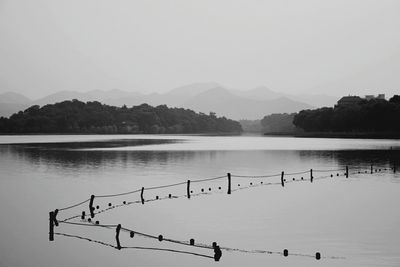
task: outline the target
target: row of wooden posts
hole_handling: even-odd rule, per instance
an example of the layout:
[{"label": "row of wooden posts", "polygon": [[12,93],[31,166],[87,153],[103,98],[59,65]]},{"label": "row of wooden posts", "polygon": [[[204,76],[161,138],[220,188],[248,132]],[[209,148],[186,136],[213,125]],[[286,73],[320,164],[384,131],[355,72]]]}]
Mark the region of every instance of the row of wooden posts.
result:
[{"label": "row of wooden posts", "polygon": [[[58,213],[58,209],[49,213],[49,240],[52,241],[54,240],[54,226],[58,226],[58,222],[56,217]],[[89,202],[89,207],[90,217],[93,218],[95,217],[95,212],[94,214],[95,209],[93,205],[94,201],[95,195],[91,195]],[[231,187],[232,179],[231,173],[227,173],[228,184],[227,195],[232,193]],[[187,179],[187,198],[190,199],[191,195],[190,184],[191,186],[191,181]],[[141,203],[145,204],[144,193],[145,188],[142,186],[140,195],[141,199]],[[281,175],[281,184],[283,188],[285,184],[284,174],[286,174],[282,170]],[[312,183],[314,178],[313,173],[313,169],[310,169],[310,182]],[[349,169],[346,165],[345,173],[345,177],[348,178],[349,176]],[[370,174],[374,173],[374,168],[372,164],[370,167]],[[81,218],[84,219],[86,215],[84,210],[82,213]],[[396,165],[393,168],[394,173],[396,173]],[[169,193],[169,198],[173,197]]]}]

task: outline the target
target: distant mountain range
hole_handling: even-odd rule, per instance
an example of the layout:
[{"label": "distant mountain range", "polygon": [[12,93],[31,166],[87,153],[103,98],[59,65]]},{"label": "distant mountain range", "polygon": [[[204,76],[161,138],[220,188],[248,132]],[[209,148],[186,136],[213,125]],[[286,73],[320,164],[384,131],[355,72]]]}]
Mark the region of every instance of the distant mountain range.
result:
[{"label": "distant mountain range", "polygon": [[247,91],[243,91],[225,88],[217,83],[210,82],[208,83],[196,83],[176,88],[164,93],[156,93],[146,94],[135,92],[130,92],[117,89],[104,91],[100,90],[94,90],[86,92],[68,91],[61,91],[36,100],[32,100],[23,95],[11,92],[0,94],[0,116],[8,117],[14,113],[33,105],[39,105],[41,106],[66,100],[77,99],[83,101],[98,101],[106,104],[118,106],[126,105],[127,106],[138,105],[144,103],[155,106],[164,104],[171,107],[180,107],[192,109],[196,111],[205,113],[214,112],[218,115],[233,119],[260,119],[267,115],[274,113],[288,113],[297,112],[303,109],[326,106],[332,106],[337,102],[337,97],[322,95],[292,95],[275,92],[265,87],[258,87]]}]

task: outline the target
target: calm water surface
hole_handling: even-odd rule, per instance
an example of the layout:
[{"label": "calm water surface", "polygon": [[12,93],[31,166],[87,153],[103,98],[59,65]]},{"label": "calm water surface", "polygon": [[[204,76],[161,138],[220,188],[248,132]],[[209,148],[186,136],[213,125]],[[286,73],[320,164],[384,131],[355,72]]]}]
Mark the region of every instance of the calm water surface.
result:
[{"label": "calm water surface", "polygon": [[[246,136],[220,137],[216,136],[96,135],[64,136],[0,136],[0,266],[213,266],[242,266],[246,264],[256,266],[400,266],[400,175],[389,169],[400,163],[400,140],[380,140],[289,138]],[[253,250],[281,251],[286,248],[290,253],[313,254],[318,250],[324,258],[320,261],[307,257],[244,253],[224,251],[220,262],[216,263],[211,259],[192,255],[141,249],[118,250],[85,240],[56,235],[54,242],[48,242],[48,212],[86,199],[92,194],[99,195],[129,191],[141,188],[225,175],[229,172],[238,175],[257,175],[289,173],[307,170],[329,170],[344,169],[347,164],[350,168],[350,176],[347,180],[341,171],[314,173],[316,181],[309,183],[309,173],[284,176],[288,181],[305,179],[304,181],[287,183],[284,188],[280,184],[280,177],[260,178],[232,178],[232,195],[227,195],[227,178],[203,183],[191,183],[195,195],[203,189],[209,194],[188,199],[184,197],[123,206],[95,217],[103,224],[121,224],[126,228],[180,240],[194,239],[198,242],[209,244],[214,241],[225,247]],[[115,229],[110,229],[60,224],[56,232],[91,238],[115,245]],[[125,232],[121,237],[122,246],[169,248],[194,252],[213,256],[213,251],[184,247],[137,236],[131,239]],[[186,195],[186,184],[180,186],[145,192],[145,198]],[[96,199],[94,203],[102,208],[140,199],[140,193],[113,198]],[[59,213],[59,219],[74,215],[88,209],[87,204]],[[357,174],[368,169],[372,163],[378,171],[373,174]],[[334,178],[316,179],[331,174]],[[334,260],[330,256],[341,257]]]}]

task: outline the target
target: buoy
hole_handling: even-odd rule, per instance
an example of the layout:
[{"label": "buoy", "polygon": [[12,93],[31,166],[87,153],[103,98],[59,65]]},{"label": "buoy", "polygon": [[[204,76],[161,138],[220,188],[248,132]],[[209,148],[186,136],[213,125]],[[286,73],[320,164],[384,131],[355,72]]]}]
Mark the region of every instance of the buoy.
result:
[{"label": "buoy", "polygon": [[160,242],[163,241],[163,237],[164,236],[160,235],[159,234],[158,239]]},{"label": "buoy", "polygon": [[288,250],[286,249],[284,249],[283,254],[286,258],[288,255]]},{"label": "buoy", "polygon": [[110,203],[108,203],[108,206],[111,207],[113,205]]},{"label": "buoy", "polygon": [[321,255],[318,251],[315,255],[316,259],[319,260],[321,259]]},{"label": "buoy", "polygon": [[194,246],[193,245],[195,244],[195,240],[194,239],[190,239],[190,245]]},{"label": "buoy", "polygon": [[134,236],[134,232],[132,230],[130,233],[130,237],[133,238]]},{"label": "buoy", "polygon": [[123,204],[126,204],[126,201],[123,201]]},{"label": "buoy", "polygon": [[99,225],[99,221],[96,221],[95,224],[98,225]]}]

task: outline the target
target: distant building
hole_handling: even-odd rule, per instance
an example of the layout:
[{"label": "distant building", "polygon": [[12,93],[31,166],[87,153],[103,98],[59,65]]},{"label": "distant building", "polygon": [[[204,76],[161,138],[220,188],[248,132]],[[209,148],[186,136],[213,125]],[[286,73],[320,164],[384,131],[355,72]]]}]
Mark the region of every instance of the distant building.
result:
[{"label": "distant building", "polygon": [[369,101],[369,100],[376,99],[383,99],[384,101],[385,97],[385,94],[378,94],[377,96],[373,95],[367,95],[366,94],[365,99]]},{"label": "distant building", "polygon": [[335,106],[335,107],[340,106],[350,106],[355,105],[359,103],[363,100],[367,100],[368,101],[374,99],[381,99],[385,100],[385,94],[378,94],[377,96],[373,95],[367,95],[363,98],[362,98],[358,96],[345,96],[340,99]]},{"label": "distant building", "polygon": [[336,106],[350,106],[355,105],[361,102],[362,100],[362,98],[358,96],[344,96],[338,101]]}]

